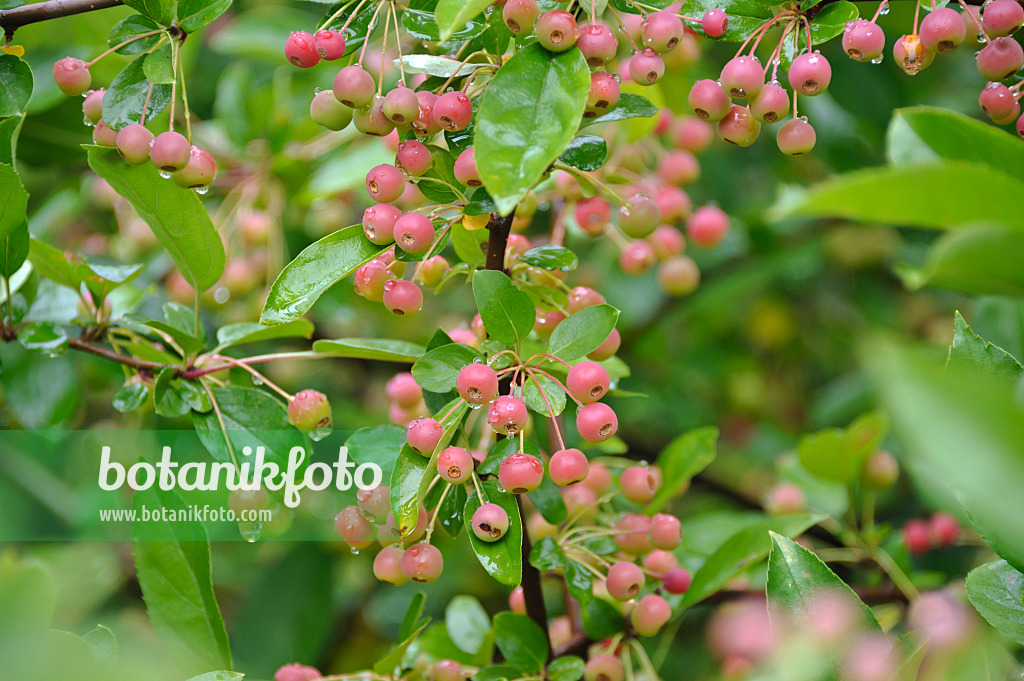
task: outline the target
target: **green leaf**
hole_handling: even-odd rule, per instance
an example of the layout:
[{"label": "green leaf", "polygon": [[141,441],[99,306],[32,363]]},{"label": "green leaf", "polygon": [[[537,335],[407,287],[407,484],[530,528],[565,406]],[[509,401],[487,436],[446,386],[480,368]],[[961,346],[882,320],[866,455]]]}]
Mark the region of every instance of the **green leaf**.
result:
[{"label": "green leaf", "polygon": [[856,604],[863,623],[872,633],[883,634],[882,629],[873,613],[847,585],[813,553],[787,538],[771,532],[772,549],[769,557],[767,594],[773,604],[787,608],[799,621],[808,619],[807,605],[816,597],[829,596],[842,598]]},{"label": "green leaf", "polygon": [[531,410],[547,417],[556,416],[564,411],[567,399],[566,394],[553,380],[543,376],[531,376],[523,391],[523,397],[527,407]]},{"label": "green leaf", "polygon": [[[37,272],[41,275],[57,283],[77,291],[81,280],[79,274],[76,269],[68,260],[64,252],[32,237],[30,241],[28,258]],[[2,166],[0,166],[0,175],[2,175]]]},{"label": "green leaf", "polygon": [[416,361],[412,368],[412,373],[418,384],[425,390],[444,393],[454,389],[459,371],[465,366],[481,359],[480,353],[467,346],[453,343],[444,345],[429,351]]},{"label": "green leaf", "polygon": [[160,372],[154,385],[154,406],[157,414],[168,418],[177,418],[185,415],[190,412],[190,408],[185,402],[178,390],[172,384],[175,372],[168,367]]},{"label": "green leaf", "polygon": [[468,264],[483,267],[486,261],[484,250],[486,246],[488,232],[484,229],[470,231],[459,221],[454,224],[450,230],[452,246],[459,259]]},{"label": "green leaf", "polygon": [[949,363],[976,367],[989,375],[1006,379],[1012,388],[1019,381],[1024,368],[1013,356],[998,346],[986,341],[976,334],[957,310],[955,314],[955,326],[953,343],[949,353]]},{"label": "green leaf", "polygon": [[287,408],[282,401],[262,390],[235,386],[211,388],[213,395],[221,411],[226,431],[221,429],[216,412],[192,413],[193,423],[201,441],[216,461],[232,461],[224,437],[229,438],[236,453],[241,454],[245,447],[250,447],[254,453],[258,447],[265,447],[266,461],[282,466],[287,463],[288,452],[294,447],[307,447],[308,441],[305,435],[291,427],[287,419]]},{"label": "green leaf", "polygon": [[587,134],[574,138],[559,157],[562,162],[584,171],[595,171],[602,167],[606,161],[608,152],[606,142],[602,137]]},{"label": "green leaf", "polygon": [[548,656],[548,643],[547,634],[529,617],[505,611],[498,613],[494,618],[494,627],[497,645],[508,663],[525,674],[536,673],[543,669]]},{"label": "green leaf", "polygon": [[463,28],[470,20],[475,18],[492,3],[487,0],[438,0],[435,12],[436,20],[439,31],[440,41],[446,41],[459,29]]},{"label": "green leaf", "polygon": [[785,536],[796,536],[826,517],[821,515],[800,514],[788,516],[767,517],[742,527],[717,549],[694,575],[690,589],[686,593],[681,604],[684,609],[696,604],[721,589],[734,577],[747,568],[762,561],[769,554],[772,544],[769,532],[776,532]]},{"label": "green leaf", "polygon": [[902,108],[895,112],[890,129],[902,124],[939,157],[950,160],[981,163],[1015,177],[1024,177],[1024,149],[1017,137],[997,127],[946,109],[927,107]]},{"label": "green leaf", "polygon": [[19,175],[11,165],[0,163],[0,238],[5,238],[25,223],[28,199],[28,194],[22,185]]},{"label": "green leaf", "polygon": [[30,237],[27,222],[22,222],[22,224],[0,240],[0,275],[10,278],[20,269],[27,259],[30,248]]},{"label": "green leaf", "polygon": [[[177,667],[187,673],[198,673],[211,669],[231,668],[232,662],[227,634],[214,593],[211,575],[210,550],[205,531],[201,524],[190,520],[178,521],[159,520],[155,522],[132,523],[132,541],[137,578],[153,626],[171,652]],[[186,506],[175,494],[149,489],[135,492],[131,505],[139,515],[144,507],[151,512],[175,511],[184,517]]]},{"label": "green leaf", "polygon": [[133,166],[123,161],[115,150],[88,147],[89,164],[95,172],[132,205],[168,251],[172,260],[193,288],[203,291],[214,285],[223,273],[225,257],[222,241],[200,200],[193,191],[179,187],[172,182],[162,179],[153,164]]},{"label": "green leaf", "polygon": [[[151,19],[140,14],[132,14],[117,23],[111,28],[107,44],[112,48],[123,43],[134,36],[152,31],[159,28],[158,24]],[[160,34],[155,34],[144,38],[135,40],[117,49],[116,53],[129,55],[147,52],[156,45],[160,38]]]},{"label": "green leaf", "polygon": [[139,122],[145,105],[147,120],[151,120],[164,110],[170,101],[171,87],[169,83],[155,84],[146,77],[145,66],[149,55],[143,54],[126,66],[112,81],[103,98],[103,119],[111,128],[118,130],[130,124]]},{"label": "green leaf", "polygon": [[556,270],[566,272],[574,271],[578,265],[578,258],[576,254],[566,247],[552,244],[545,244],[530,249],[524,254],[519,256],[519,260],[532,266],[551,271]]},{"label": "green leaf", "polygon": [[178,0],[177,14],[180,28],[188,33],[192,33],[210,24],[230,7],[232,0]]},{"label": "green leaf", "polygon": [[454,485],[442,501],[439,512],[439,521],[442,527],[452,538],[456,538],[463,528],[462,511],[468,499],[468,496],[465,485]]},{"label": "green leaf", "polygon": [[476,654],[485,643],[491,630],[491,624],[490,619],[483,607],[475,597],[463,594],[458,594],[449,601],[445,611],[445,625],[449,636],[454,644],[463,651],[470,654]]},{"label": "green leaf", "polygon": [[394,675],[398,671],[405,653],[414,640],[419,636],[428,625],[430,620],[428,619],[421,622],[417,628],[407,637],[399,642],[382,658],[374,664],[373,669],[377,674],[383,674]]},{"label": "green leaf", "polygon": [[[402,20],[405,30],[415,38],[429,42],[441,42],[440,32],[434,12],[408,7],[402,13]],[[455,29],[447,39],[450,41],[470,39],[479,35],[486,29],[487,25],[482,18],[472,18],[463,25]]]},{"label": "green leaf", "polygon": [[1015,228],[999,227],[978,227],[953,231],[941,236],[929,250],[926,263],[919,268],[897,263],[896,272],[908,288],[917,289],[926,286],[944,288],[976,294],[1010,295],[1024,298],[1024,271],[1018,266],[1024,255],[1024,231]]},{"label": "green leaf", "polygon": [[320,354],[337,357],[366,359],[404,363],[411,363],[422,357],[425,350],[422,345],[406,341],[390,339],[362,338],[344,338],[340,339],[314,341],[313,350]]},{"label": "green leaf", "polygon": [[[424,54],[404,55],[400,61],[406,73],[425,74],[446,79],[450,77],[463,77],[475,72],[481,65],[477,63],[469,63],[463,64],[459,61],[446,57]],[[400,62],[395,60],[396,65]]]},{"label": "green leaf", "polygon": [[149,387],[143,382],[133,382],[119,389],[113,396],[113,407],[118,411],[124,413],[134,411],[142,407],[147,401],[149,394]]},{"label": "green leaf", "polygon": [[15,55],[0,53],[0,118],[19,115],[25,111],[33,90],[33,77],[31,69],[27,62]]},{"label": "green leaf", "polygon": [[23,327],[18,333],[17,338],[19,343],[27,349],[38,352],[46,356],[52,357],[64,353],[67,349],[68,340],[65,331],[57,325],[51,322],[37,322]]},{"label": "green leaf", "polygon": [[242,673],[230,671],[216,671],[212,672],[209,672],[192,677],[186,681],[240,681],[245,676]]},{"label": "green leaf", "polygon": [[218,344],[215,350],[218,352],[229,347],[250,343],[286,338],[302,338],[309,339],[312,335],[314,328],[312,323],[304,319],[299,319],[292,322],[276,326],[267,326],[260,324],[248,322],[243,322],[226,325],[217,330],[217,338]]},{"label": "green leaf", "polygon": [[174,82],[174,75],[171,50],[169,44],[165,44],[156,50],[147,54],[143,63],[143,71],[146,77],[151,83],[158,84],[170,84]]},{"label": "green leaf", "polygon": [[97,625],[95,628],[83,635],[83,639],[90,647],[96,660],[104,662],[116,662],[117,648],[117,643],[116,638],[112,631],[107,627],[103,625]]},{"label": "green leaf", "polygon": [[24,114],[20,115],[0,118],[0,163],[6,163],[13,166],[16,155],[16,148],[19,135],[24,118]]},{"label": "green leaf", "polygon": [[529,335],[535,322],[536,312],[529,296],[517,288],[503,271],[483,270],[475,273],[473,280],[473,291],[477,306],[487,333],[494,339],[509,344],[519,343]]},{"label": "green leaf", "polygon": [[399,639],[404,639],[409,637],[420,626],[424,611],[426,596],[422,591],[417,591],[413,596],[405,613],[402,620],[399,635]]},{"label": "green leaf", "polygon": [[583,128],[596,124],[625,120],[633,118],[649,118],[655,116],[660,110],[655,106],[644,96],[630,93],[622,93],[616,106],[607,113],[599,117],[584,120],[581,126]]},{"label": "green leaf", "polygon": [[900,226],[913,226],[933,228],[953,228],[985,223],[995,223],[1024,230],[1024,184],[1016,178],[985,165],[957,161],[909,167],[874,168],[852,172],[819,184],[794,201],[778,204],[769,212],[769,218],[775,220],[794,217],[835,217]]},{"label": "green leaf", "polygon": [[714,427],[704,427],[687,432],[672,440],[658,455],[657,464],[662,473],[663,481],[655,495],[646,507],[648,513],[656,513],[685,489],[691,479],[709,465],[715,459],[718,434],[718,429]]},{"label": "green leaf", "polygon": [[845,31],[846,24],[858,18],[859,10],[855,4],[846,0],[840,0],[826,5],[813,17],[810,23],[811,36],[812,44],[824,43],[841,34]]},{"label": "green leaf", "polygon": [[602,304],[588,307],[569,316],[557,325],[551,335],[548,345],[549,353],[565,361],[570,362],[585,356],[597,348],[606,340],[614,328],[620,312],[610,305]]},{"label": "green leaf", "polygon": [[[474,532],[467,532],[473,550],[484,569],[497,581],[506,586],[519,586],[522,574],[522,552],[523,528],[515,496],[501,490],[496,480],[483,480],[480,490],[486,502],[498,504],[507,512],[510,522],[508,532],[496,542],[485,542],[479,539]],[[463,516],[467,527],[471,526],[472,516],[481,505],[478,495],[474,494],[469,496]],[[506,612],[495,617],[495,631],[498,632],[498,619]],[[511,663],[515,664],[503,648],[501,649]],[[501,646],[499,633],[499,648]]]},{"label": "green leaf", "polygon": [[175,11],[177,0],[125,0],[124,4],[129,7],[154,20],[165,26],[170,26],[175,17]]},{"label": "green leaf", "polygon": [[522,197],[547,171],[573,138],[581,120],[590,84],[589,68],[578,49],[552,55],[536,43],[522,49],[503,65],[488,86],[479,108],[474,141],[481,179],[502,215],[511,213]]},{"label": "green leaf", "polygon": [[521,675],[518,669],[509,665],[501,664],[503,665],[495,665],[482,668],[472,677],[473,681],[512,681],[519,678]]},{"label": "green leaf", "polygon": [[817,476],[846,483],[851,483],[860,478],[865,460],[878,448],[888,431],[888,423],[885,415],[879,412],[871,412],[860,417],[846,429],[833,428],[820,431],[803,437],[798,444],[798,453],[801,465],[808,471]]},{"label": "green leaf", "polygon": [[1019,643],[1024,644],[1024,606],[1022,590],[1024,583],[1024,576],[1002,559],[981,566],[971,571],[966,578],[967,595],[978,612],[996,629]]},{"label": "green leaf", "polygon": [[269,325],[281,324],[295,320],[307,312],[323,292],[378,254],[383,248],[372,244],[365,236],[360,224],[342,229],[325,237],[307,247],[282,270],[272,287],[260,319],[261,323]]},{"label": "green leaf", "polygon": [[558,658],[551,663],[548,668],[548,678],[552,681],[579,681],[583,676],[585,668],[585,663],[581,658],[571,655],[567,655]]}]

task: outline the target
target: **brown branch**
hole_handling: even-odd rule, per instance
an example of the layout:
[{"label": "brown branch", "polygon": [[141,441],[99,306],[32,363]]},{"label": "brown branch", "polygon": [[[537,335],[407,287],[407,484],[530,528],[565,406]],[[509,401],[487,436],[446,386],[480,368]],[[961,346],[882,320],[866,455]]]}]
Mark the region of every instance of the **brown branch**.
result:
[{"label": "brown branch", "polygon": [[[530,563],[530,555],[532,551],[532,544],[526,531],[524,508],[521,496],[516,496],[517,503],[523,528],[522,557],[523,570],[521,584],[524,594],[524,598],[527,614],[547,635],[548,629],[546,607],[543,598],[541,583],[541,576],[539,570]],[[549,660],[553,659],[553,650],[549,649]]]},{"label": "brown branch", "polygon": [[3,28],[5,35],[9,40],[17,28],[34,23],[122,5],[124,0],[50,0],[26,5],[12,9],[0,11],[0,28]]},{"label": "brown branch", "polygon": [[[68,347],[82,351],[138,369],[153,372],[158,372],[171,366],[166,364],[138,359],[129,355],[125,355],[99,345],[93,344],[80,338],[73,338],[68,340]],[[181,367],[173,367],[177,373]]]},{"label": "brown branch", "polygon": [[486,269],[504,271],[505,267],[504,262],[507,243],[514,217],[514,213],[503,217],[496,213],[492,215],[487,225],[489,232],[488,246],[486,260]]}]

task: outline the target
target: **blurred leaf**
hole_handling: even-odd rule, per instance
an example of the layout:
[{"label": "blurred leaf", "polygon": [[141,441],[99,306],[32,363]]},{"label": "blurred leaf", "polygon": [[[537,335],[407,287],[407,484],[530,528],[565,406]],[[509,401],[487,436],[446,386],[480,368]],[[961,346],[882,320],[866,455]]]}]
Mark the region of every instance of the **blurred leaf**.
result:
[{"label": "blurred leaf", "polygon": [[33,75],[29,64],[19,57],[9,54],[0,53],[0,118],[19,115],[25,111],[33,90]]},{"label": "blurred leaf", "polygon": [[555,328],[548,342],[548,352],[558,358],[570,362],[585,356],[600,346],[614,329],[619,316],[619,311],[610,305],[602,304],[587,307],[563,319]]},{"label": "blurred leaf", "polygon": [[647,512],[651,514],[658,512],[669,502],[684,491],[692,478],[709,465],[715,459],[718,434],[718,429],[714,427],[705,427],[690,431],[672,440],[658,455],[657,464],[661,471],[663,480],[655,495],[646,507]]},{"label": "blurred leaf", "polygon": [[413,596],[403,617],[400,630],[399,639],[403,639],[407,638],[420,627],[424,611],[426,596],[422,591],[417,591]]},{"label": "blurred leaf", "polygon": [[119,389],[113,396],[113,407],[118,411],[124,413],[134,411],[142,407],[147,401],[149,394],[149,389],[148,385],[140,381],[141,382],[133,382]]},{"label": "blurred leaf", "polygon": [[337,357],[369,359],[383,361],[406,363],[414,362],[423,356],[424,350],[422,345],[405,341],[390,339],[364,338],[344,338],[331,340],[319,340],[314,342],[313,348],[316,353]]},{"label": "blurred leaf", "polygon": [[281,466],[287,463],[288,452],[294,447],[306,447],[308,442],[304,434],[291,427],[287,419],[287,408],[282,401],[262,390],[236,386],[211,388],[213,395],[219,407],[226,431],[222,430],[216,412],[192,414],[193,422],[200,439],[215,460],[225,462],[232,460],[224,437],[229,438],[236,454],[241,455],[245,447],[251,447],[254,453],[258,447],[265,447],[265,460]]},{"label": "blurred leaf", "polygon": [[891,126],[902,122],[909,131],[941,158],[956,161],[967,161],[981,163],[1015,177],[1024,177],[1024,149],[1016,137],[997,127],[946,109],[927,107],[914,107],[896,110]]},{"label": "blurred leaf", "polygon": [[[522,574],[522,552],[523,528],[515,496],[503,491],[495,480],[482,480],[479,491],[487,503],[496,503],[505,510],[509,518],[509,529],[502,538],[494,542],[485,542],[479,539],[474,532],[467,532],[473,550],[485,570],[497,581],[506,586],[519,586]],[[481,505],[478,494],[471,494],[468,499],[463,516],[467,527],[471,526],[472,516]],[[498,620],[502,615],[512,613],[501,613],[493,620],[499,647],[511,663],[516,664],[502,645],[502,635],[499,629]]]},{"label": "blurred leaf", "polygon": [[209,672],[192,677],[187,681],[240,681],[244,676],[244,674],[230,671],[216,671],[212,672]]},{"label": "blurred leaf", "polygon": [[548,169],[572,140],[579,125],[590,86],[589,70],[580,52],[576,49],[553,55],[536,43],[522,49],[506,62],[490,82],[480,104],[474,141],[480,177],[501,213],[506,215],[512,212],[523,196]]},{"label": "blurred leaf", "polygon": [[998,631],[1019,643],[1024,644],[1024,604],[1022,590],[1024,583],[1024,576],[1012,567],[1004,560],[998,560],[976,568],[969,573],[966,580],[967,595],[978,612]]},{"label": "blurred leaf", "polygon": [[488,334],[494,339],[509,344],[519,343],[529,335],[535,322],[535,309],[527,294],[519,290],[504,272],[489,270],[483,270],[475,273],[473,279],[473,291],[478,310]]},{"label": "blurred leaf", "polygon": [[595,171],[604,165],[608,155],[607,144],[604,139],[598,136],[589,134],[577,137],[571,140],[559,157],[561,161],[582,171]]},{"label": "blurred leaf", "polygon": [[112,631],[107,627],[103,625],[97,625],[95,628],[85,634],[83,638],[93,651],[93,655],[99,661],[115,663],[118,649],[116,638]]},{"label": "blurred leaf", "polygon": [[556,659],[549,665],[547,670],[548,676],[551,681],[579,681],[583,676],[585,667],[585,663],[581,658],[570,655],[566,655]]},{"label": "blurred leaf", "polygon": [[543,669],[548,657],[548,643],[547,634],[529,617],[505,611],[498,613],[494,619],[494,627],[497,645],[508,663],[525,674],[536,673]]},{"label": "blurred leaf", "polygon": [[78,408],[81,398],[81,385],[71,360],[67,355],[51,358],[43,357],[36,353],[27,351],[18,344],[0,344],[0,391],[5,395],[17,395],[18,399],[4,399],[4,407],[16,423],[27,429],[53,428],[71,418]]},{"label": "blurred leaf", "polygon": [[230,7],[232,0],[177,0],[177,14],[180,28],[187,33],[193,33],[210,24]]},{"label": "blurred leaf", "polygon": [[183,416],[190,412],[190,407],[185,402],[178,390],[172,384],[174,373],[173,369],[168,368],[161,371],[154,384],[154,404],[156,413],[167,418],[175,418]]},{"label": "blurred leaf", "polygon": [[0,630],[6,639],[26,630],[43,630],[51,625],[57,599],[53,576],[42,564],[24,563],[18,560],[13,552],[5,552],[0,558]]},{"label": "blurred leaf", "polygon": [[12,166],[0,162],[0,238],[5,238],[25,223],[28,198],[28,194],[22,184],[19,176]]},{"label": "blurred leaf", "polygon": [[503,665],[496,665],[483,667],[472,677],[474,681],[512,681],[521,677],[521,673],[516,667],[502,664]]},{"label": "blurred leaf", "polygon": [[124,4],[129,7],[158,22],[165,26],[170,26],[175,16],[175,8],[178,0],[125,0]]},{"label": "blurred leaf", "polygon": [[804,436],[800,441],[798,448],[800,463],[809,472],[828,479],[851,483],[861,476],[865,460],[878,448],[888,431],[888,422],[884,414],[877,412],[871,412],[860,417],[846,429],[833,428]]},{"label": "blurred leaf", "polygon": [[[112,48],[123,43],[137,35],[150,32],[159,28],[158,24],[150,18],[140,14],[133,14],[121,20],[112,27],[108,39],[108,46]],[[117,53],[129,55],[147,52],[156,45],[160,38],[160,34],[155,34],[150,36],[132,41],[116,50]]]},{"label": "blurred leaf", "polygon": [[439,31],[440,41],[446,41],[458,30],[464,27],[470,20],[475,18],[483,12],[491,3],[487,0],[438,0],[435,11],[436,21]]},{"label": "blurred leaf", "polygon": [[23,222],[22,224],[0,240],[0,275],[10,279],[24,265],[30,250],[30,237],[27,222]]},{"label": "blurred leaf", "polygon": [[23,327],[18,333],[17,338],[19,343],[28,350],[36,351],[45,356],[52,357],[67,351],[67,336],[62,328],[51,322],[38,322]]},{"label": "blurred leaf", "polygon": [[491,624],[490,619],[483,607],[475,597],[463,594],[459,594],[452,598],[445,609],[445,625],[449,636],[456,646],[465,652],[471,654],[477,653],[485,643],[491,630]]},{"label": "blurred leaf", "polygon": [[[143,54],[126,66],[112,81],[103,98],[103,108],[102,119],[110,127],[117,131],[130,124],[139,123],[144,105],[146,109],[146,119],[151,120],[164,110],[170,101],[171,87],[168,83],[156,84],[147,79],[145,65],[150,55]],[[139,167],[150,168],[149,163]],[[154,175],[158,172],[152,167]],[[169,183],[161,178],[165,185]]]},{"label": "blurred leaf", "polygon": [[583,120],[581,128],[589,127],[594,124],[625,120],[633,118],[649,118],[655,116],[658,112],[658,108],[651,103],[646,97],[637,94],[627,93],[622,93],[618,102],[609,112],[599,117]]},{"label": "blurred leaf", "polygon": [[33,266],[41,275],[50,279],[57,283],[77,291],[82,279],[76,269],[67,259],[65,253],[35,238],[31,238],[30,242],[28,259],[32,262]]},{"label": "blurred leaf", "polygon": [[421,634],[429,623],[429,619],[421,622],[415,630],[407,637],[399,642],[382,658],[373,665],[373,669],[376,673],[392,675],[398,673],[400,665],[406,651],[418,635]]},{"label": "blurred leaf", "polygon": [[577,268],[579,260],[576,254],[566,247],[552,244],[545,244],[531,248],[518,259],[532,266],[551,271],[555,270],[569,272]]},{"label": "blurred leaf", "polygon": [[481,360],[482,356],[475,350],[465,345],[452,343],[444,345],[429,351],[417,360],[412,367],[412,373],[418,384],[425,390],[436,392],[447,392],[455,388],[456,380],[461,369],[467,365]]},{"label": "blurred leaf", "polygon": [[919,268],[899,264],[895,270],[908,288],[916,289],[926,286],[945,288],[969,293],[1024,296],[1024,273],[1018,265],[1024,255],[1024,230],[1005,227],[979,227],[949,232],[938,239],[930,250],[925,264]]},{"label": "blurred leaf", "polygon": [[955,314],[955,326],[953,343],[950,349],[948,361],[954,364],[963,364],[977,367],[991,376],[1003,378],[1013,387],[1020,378],[1024,368],[1014,357],[998,346],[986,341],[976,334],[957,310]]},{"label": "blurred leaf", "polygon": [[304,319],[299,319],[292,322],[276,326],[269,326],[248,322],[243,322],[226,325],[217,330],[217,338],[218,344],[214,351],[219,352],[226,348],[244,344],[284,338],[302,338],[309,339],[312,335],[314,328],[312,323]]}]

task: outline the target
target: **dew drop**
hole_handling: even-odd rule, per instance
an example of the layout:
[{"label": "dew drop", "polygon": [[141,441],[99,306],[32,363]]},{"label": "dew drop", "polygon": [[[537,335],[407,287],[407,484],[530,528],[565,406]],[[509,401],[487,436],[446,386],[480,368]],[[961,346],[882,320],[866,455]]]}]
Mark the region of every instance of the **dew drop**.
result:
[{"label": "dew drop", "polygon": [[884,56],[885,55],[880,54],[880,55],[874,58],[869,62],[873,64],[878,64],[882,63]]},{"label": "dew drop", "polygon": [[253,384],[259,386],[263,386],[264,382],[261,376],[255,374],[251,374],[251,379]]},{"label": "dew drop", "polygon": [[315,87],[314,90],[314,96],[318,95],[323,91],[322,88],[318,87]]},{"label": "dew drop", "polygon": [[218,303],[222,304],[228,301],[230,297],[230,293],[226,287],[219,287],[214,293],[214,300]]},{"label": "dew drop", "polygon": [[883,3],[878,12],[880,16],[884,16],[888,14],[890,10],[889,3],[887,1]]},{"label": "dew drop", "polygon": [[350,547],[349,549],[351,554],[354,555],[359,555],[360,551],[358,548],[354,547]]},{"label": "dew drop", "polygon": [[333,430],[333,424],[329,423],[326,426],[312,430],[307,432],[308,437],[314,442],[318,442],[330,435]]},{"label": "dew drop", "polygon": [[169,171],[161,169],[158,173],[160,177],[166,180],[170,179],[172,174],[171,171]]},{"label": "dew drop", "polygon": [[83,124],[86,126],[90,127],[94,127],[95,124],[90,120],[88,116],[83,116]]},{"label": "dew drop", "polygon": [[197,187],[194,191],[197,192],[195,193],[201,195],[205,195],[207,194],[209,190],[209,186],[205,186],[201,187]]},{"label": "dew drop", "polygon": [[262,522],[254,521],[239,521],[238,526],[240,535],[247,543],[254,543],[261,537],[262,531]]},{"label": "dew drop", "polygon": [[479,404],[470,404],[469,407],[470,409],[475,410],[480,409],[480,408],[485,405]]}]

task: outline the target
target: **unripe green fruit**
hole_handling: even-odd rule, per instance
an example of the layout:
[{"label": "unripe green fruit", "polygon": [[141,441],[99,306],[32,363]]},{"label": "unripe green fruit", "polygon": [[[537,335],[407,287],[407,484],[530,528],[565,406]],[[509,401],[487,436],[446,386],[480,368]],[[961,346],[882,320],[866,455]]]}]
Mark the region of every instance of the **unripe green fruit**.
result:
[{"label": "unripe green fruit", "polygon": [[299,430],[307,431],[317,430],[329,427],[332,421],[330,403],[325,395],[315,390],[307,389],[296,394],[288,406],[288,422]]},{"label": "unripe green fruit", "polygon": [[883,450],[877,450],[869,456],[864,465],[863,480],[867,487],[879,491],[888,489],[894,485],[899,476],[899,466],[895,458],[889,453]]},{"label": "unripe green fruit", "polygon": [[332,131],[340,131],[347,127],[353,119],[353,110],[338,101],[331,90],[325,90],[316,94],[310,104],[310,115],[314,122]]}]

